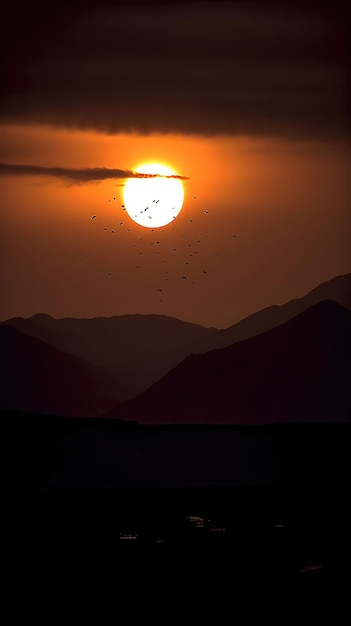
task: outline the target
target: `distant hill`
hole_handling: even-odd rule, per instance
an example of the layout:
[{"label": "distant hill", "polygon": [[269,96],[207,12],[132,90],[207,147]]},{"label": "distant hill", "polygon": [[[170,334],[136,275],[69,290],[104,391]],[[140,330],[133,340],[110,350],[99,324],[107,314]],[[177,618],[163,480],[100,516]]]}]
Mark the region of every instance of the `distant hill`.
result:
[{"label": "distant hill", "polygon": [[338,276],[316,287],[306,295],[298,299],[295,299],[281,306],[275,305],[259,311],[242,320],[234,325],[209,336],[196,341],[192,346],[192,352],[196,354],[208,352],[212,350],[229,346],[236,342],[258,335],[286,322],[305,310],[317,303],[326,300],[331,300],[339,304],[345,308],[351,311],[351,274],[347,274]]},{"label": "distant hill", "polygon": [[133,419],[143,423],[207,423],[258,424],[296,422],[318,422],[349,421],[351,414],[351,359],[350,348],[351,312],[334,302],[324,301],[309,308],[284,324],[252,338],[238,342],[229,347],[213,351],[203,355],[193,355],[187,358],[151,388],[108,414],[123,419]]},{"label": "distant hill", "polygon": [[[86,372],[89,368],[89,384],[86,390],[86,398],[81,406],[86,406],[90,415],[97,415],[144,392],[190,355],[206,353],[263,333],[286,322],[319,301],[331,300],[351,310],[351,274],[337,277],[319,286],[302,298],[289,302],[282,306],[273,306],[253,314],[235,325],[223,330],[208,328],[166,316],[154,315],[131,315],[85,319],[64,318],[56,319],[44,314],[39,314],[27,319],[16,318],[0,323],[0,328],[10,327],[31,338],[41,340],[49,347],[60,352],[60,360],[64,355],[76,366],[78,362]],[[56,368],[56,357],[52,355],[47,361],[47,368]],[[32,410],[23,400],[23,405],[10,407]],[[53,406],[55,414],[61,412],[54,402],[45,406]],[[4,354],[0,356],[2,367],[6,367],[6,359]],[[25,347],[30,353],[34,345]],[[23,397],[31,397],[27,390]],[[54,386],[52,399],[56,397]],[[48,390],[45,401],[49,402]],[[17,380],[15,387],[20,390]],[[50,379],[48,371],[44,374]],[[37,410],[50,410],[45,408]]]},{"label": "distant hill", "polygon": [[0,410],[14,410],[47,413],[58,415],[85,416],[95,415],[109,408],[119,402],[118,388],[103,374],[78,358],[66,354],[50,346],[38,339],[24,334],[14,328],[5,325],[0,327]]},{"label": "distant hill", "polygon": [[50,346],[84,360],[105,373],[108,378],[114,380],[118,390],[118,396],[123,400],[132,397],[146,389],[159,379],[173,367],[191,353],[190,345],[199,340],[210,337],[217,329],[209,328],[165,316],[155,315],[135,315],[117,316],[108,318],[78,319],[71,318],[55,319],[48,315],[40,314],[27,319],[21,318],[14,318],[0,324],[10,326],[32,337],[38,338]]}]

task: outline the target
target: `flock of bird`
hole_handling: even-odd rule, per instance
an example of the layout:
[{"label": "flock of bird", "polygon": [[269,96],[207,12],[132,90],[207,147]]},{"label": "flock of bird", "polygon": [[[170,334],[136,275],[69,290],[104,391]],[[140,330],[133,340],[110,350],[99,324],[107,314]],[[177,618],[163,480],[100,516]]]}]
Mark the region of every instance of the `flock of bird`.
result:
[{"label": "flock of bird", "polygon": [[[103,230],[113,236],[126,238],[124,233],[131,233],[130,245],[136,249],[135,270],[139,272],[148,267],[148,263],[143,263],[144,258],[151,254],[158,258],[164,283],[158,286],[155,290],[159,295],[160,303],[168,290],[169,284],[174,279],[195,284],[194,278],[199,279],[199,275],[205,279],[208,272],[208,264],[197,262],[197,259],[201,259],[202,246],[205,236],[204,232],[196,230],[197,217],[191,217],[187,223],[192,224],[186,232],[177,231],[177,227],[172,223],[160,228],[153,228],[147,229],[134,223],[136,236],[132,235],[135,230],[129,227],[129,215],[126,220],[121,214],[117,226],[110,228],[102,226]],[[178,243],[174,245],[176,236],[172,237],[173,241],[172,247],[166,247],[167,237],[162,237],[163,232],[180,233]],[[173,258],[184,263],[184,272],[174,271]],[[108,198],[108,203],[118,203],[118,197]],[[92,221],[98,220],[98,216],[94,214],[90,217]],[[219,256],[221,252],[217,250],[213,252],[214,256]],[[122,211],[126,211],[125,205],[121,203],[120,207]],[[230,238],[234,239],[238,236],[231,233]],[[205,209],[202,214],[208,215],[209,211]],[[145,207],[141,212],[146,211],[150,207]],[[112,272],[107,272],[107,276],[112,276]],[[153,202],[158,203],[159,199],[155,198]],[[197,196],[193,196],[193,200],[197,200]],[[145,230],[145,234],[139,234]]]}]

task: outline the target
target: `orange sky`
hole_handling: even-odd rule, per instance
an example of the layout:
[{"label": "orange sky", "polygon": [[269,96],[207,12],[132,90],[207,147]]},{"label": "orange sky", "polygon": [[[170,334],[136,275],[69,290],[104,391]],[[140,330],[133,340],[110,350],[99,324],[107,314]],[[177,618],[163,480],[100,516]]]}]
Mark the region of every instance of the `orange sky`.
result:
[{"label": "orange sky", "polygon": [[[175,222],[154,234],[130,221],[122,209],[122,180],[109,180],[99,183],[69,184],[55,178],[20,176],[0,176],[2,204],[1,287],[0,319],[45,312],[56,317],[87,317],[142,313],[165,314],[209,326],[226,327],[258,309],[301,296],[321,282],[351,270],[351,260],[347,245],[347,233],[351,231],[348,181],[349,152],[342,144],[314,142],[304,144],[278,139],[216,136],[104,134],[90,131],[54,129],[48,126],[14,125],[1,126],[1,162],[71,168],[99,167],[133,169],[144,161],[165,163],[190,180],[184,182],[185,200],[182,212]],[[160,256],[155,255],[155,240],[160,240]],[[189,241],[198,254],[189,258]],[[188,276],[188,281],[180,280],[185,272]],[[158,288],[163,288],[161,303]],[[115,196],[116,203],[107,202]]]}]

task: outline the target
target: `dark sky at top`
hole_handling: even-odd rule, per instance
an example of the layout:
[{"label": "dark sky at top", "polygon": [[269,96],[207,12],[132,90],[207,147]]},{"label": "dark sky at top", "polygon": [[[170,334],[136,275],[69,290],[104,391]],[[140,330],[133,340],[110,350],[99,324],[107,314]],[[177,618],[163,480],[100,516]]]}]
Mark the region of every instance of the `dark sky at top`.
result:
[{"label": "dark sky at top", "polygon": [[161,2],[104,2],[16,3],[7,7],[2,24],[2,40],[6,45],[6,59],[1,68],[3,90],[0,122],[46,123],[109,132],[174,132],[209,135],[215,134],[273,136],[294,139],[341,140],[347,135],[346,16],[339,2],[244,2]]}]

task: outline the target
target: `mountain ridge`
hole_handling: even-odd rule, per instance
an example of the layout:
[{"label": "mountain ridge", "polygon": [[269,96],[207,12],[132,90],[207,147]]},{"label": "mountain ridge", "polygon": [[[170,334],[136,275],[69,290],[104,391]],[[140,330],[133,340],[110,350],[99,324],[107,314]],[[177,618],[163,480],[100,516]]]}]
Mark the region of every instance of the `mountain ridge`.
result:
[{"label": "mountain ridge", "polygon": [[142,423],[269,423],[296,421],[320,421],[347,420],[350,408],[349,378],[351,374],[350,356],[345,339],[351,327],[351,312],[332,301],[323,301],[304,311],[288,322],[257,336],[205,354],[194,354],[190,356],[144,393],[108,413],[107,417],[132,418]]},{"label": "mountain ridge", "polygon": [[118,400],[118,392],[116,388],[112,390],[109,380],[89,364],[78,358],[60,351],[50,346],[41,340],[30,336],[10,326],[2,325],[0,329],[0,367],[1,371],[0,384],[0,404],[1,410],[23,410],[37,412],[50,413],[54,415],[70,415],[78,417],[92,415],[113,405],[114,401]]}]

